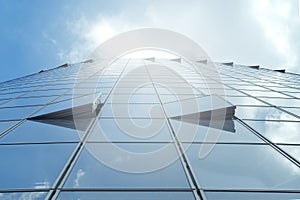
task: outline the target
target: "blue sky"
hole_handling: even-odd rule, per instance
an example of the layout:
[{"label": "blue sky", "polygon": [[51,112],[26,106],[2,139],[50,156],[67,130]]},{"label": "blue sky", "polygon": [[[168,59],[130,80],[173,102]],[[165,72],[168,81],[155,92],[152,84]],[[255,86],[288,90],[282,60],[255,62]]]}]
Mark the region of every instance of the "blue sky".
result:
[{"label": "blue sky", "polygon": [[50,1],[26,0],[0,0],[0,51],[1,67],[0,82],[39,71],[42,69],[51,68],[67,62],[71,63],[83,60],[102,42],[112,36],[125,31],[145,27],[153,27],[170,29],[184,34],[200,44],[214,61],[233,61],[243,64],[259,64],[268,68],[284,68],[292,72],[300,72],[300,25],[299,0],[213,0],[209,1],[201,0],[175,1],[167,0],[111,1],[87,0],[83,1],[75,0],[54,0]]}]

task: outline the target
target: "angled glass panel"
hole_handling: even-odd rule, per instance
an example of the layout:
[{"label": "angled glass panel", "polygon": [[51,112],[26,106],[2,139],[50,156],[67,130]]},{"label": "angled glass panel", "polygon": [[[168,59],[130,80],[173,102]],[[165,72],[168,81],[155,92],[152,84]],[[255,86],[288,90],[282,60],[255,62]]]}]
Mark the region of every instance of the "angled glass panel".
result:
[{"label": "angled glass panel", "polygon": [[171,191],[173,192],[167,191],[153,191],[149,192],[145,191],[137,191],[115,192],[79,192],[77,191],[73,192],[61,191],[58,197],[58,200],[72,200],[76,199],[95,200],[121,200],[119,199],[126,200],[194,200],[195,198],[192,192],[184,191]]},{"label": "angled glass panel", "polygon": [[266,192],[205,192],[205,194],[208,200],[254,200],[296,200],[300,198],[300,194],[298,193],[288,193],[272,192],[274,193]]},{"label": "angled glass panel", "polygon": [[135,142],[171,142],[171,134],[168,127],[166,120],[162,119],[140,119],[136,118],[130,119],[132,118],[101,119],[101,117],[98,121],[98,127],[95,128],[90,135],[88,141],[94,141],[101,142],[105,141],[120,142],[128,141]]},{"label": "angled glass panel", "polygon": [[300,189],[300,168],[295,165],[274,149],[267,145],[241,145],[235,144],[231,145],[227,144],[219,144],[215,145],[210,153],[205,158],[199,158],[199,152],[207,150],[212,146],[208,144],[192,144],[186,153],[193,169],[200,184],[205,189],[270,189],[274,190],[285,189]]},{"label": "angled glass panel", "polygon": [[[234,129],[234,131],[216,129],[208,126],[194,124],[175,120],[171,120],[172,126],[179,140],[183,142],[224,142],[247,143],[263,143],[263,141],[256,136],[249,130],[238,122],[234,120],[232,121]],[[226,120],[223,124],[226,125]]]},{"label": "angled glass panel", "polygon": [[[103,160],[95,157],[86,149],[84,149],[71,172],[64,187],[65,188],[141,188],[189,188],[189,186],[183,167],[178,159],[169,165],[152,171],[148,171],[137,173],[126,172],[120,171],[114,167],[109,167],[103,164]],[[124,167],[123,169],[130,167],[142,169],[144,166],[146,168],[153,163],[161,162],[165,159],[164,155],[159,154],[157,157],[147,157],[147,153],[158,151],[166,144],[130,143],[112,144],[94,143],[96,144],[88,143],[89,147],[88,148],[93,150],[94,156],[98,153],[105,152],[105,157],[109,158],[110,162],[115,164],[120,167]],[[130,153],[124,157],[114,153],[112,150],[112,145],[114,145],[126,152],[142,153],[145,158],[143,162],[141,162],[130,157]],[[175,148],[172,150],[170,149],[168,156],[178,155]]]},{"label": "angled glass panel", "polygon": [[274,107],[266,107],[256,106],[258,107],[250,106],[237,106],[235,116],[241,119],[245,119],[264,120],[284,120],[299,121],[300,119],[297,118],[293,116]]},{"label": "angled glass panel", "polygon": [[50,188],[61,171],[69,158],[71,154],[74,149],[75,145],[71,144],[65,144],[45,145],[47,144],[40,145],[37,144],[33,145],[0,145],[0,159],[5,162],[0,162],[0,175],[1,179],[6,181],[0,181],[0,188],[4,190],[5,189],[19,189]]},{"label": "angled glass panel", "polygon": [[70,142],[79,140],[79,136],[78,135],[77,130],[66,128],[60,126],[56,126],[48,124],[38,122],[30,121],[27,120],[19,126],[8,133],[8,134],[4,136],[6,137],[0,138],[0,144],[3,143],[16,143],[16,142],[20,143],[43,142],[62,142],[66,141]]},{"label": "angled glass panel", "polygon": [[274,143],[279,143],[296,144],[300,144],[300,132],[299,134],[300,126],[300,122],[291,122],[281,121],[277,122],[267,121],[248,121],[244,120],[247,124],[257,131],[262,135]]}]

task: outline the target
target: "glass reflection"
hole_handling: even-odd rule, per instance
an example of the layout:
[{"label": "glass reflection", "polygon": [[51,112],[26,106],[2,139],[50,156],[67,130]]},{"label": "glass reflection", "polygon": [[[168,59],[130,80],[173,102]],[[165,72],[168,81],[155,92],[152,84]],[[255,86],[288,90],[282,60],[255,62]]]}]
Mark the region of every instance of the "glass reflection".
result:
[{"label": "glass reflection", "polygon": [[53,145],[39,144],[33,145],[0,145],[0,170],[0,176],[2,181],[0,181],[0,189],[21,189],[47,188],[51,187],[58,175],[61,171],[69,158],[75,146],[76,145],[70,144],[57,144]]},{"label": "glass reflection", "polygon": [[[99,129],[94,129],[89,137],[88,141],[95,141],[99,142],[104,141],[120,142],[124,141],[141,142],[171,142],[171,134],[167,125],[167,121],[163,119],[140,119],[136,118],[130,119],[131,118],[126,119],[122,118],[123,119],[104,119],[100,118],[98,121]],[[106,136],[106,139],[101,138],[102,134]]]},{"label": "glass reflection", "polygon": [[31,121],[27,121],[22,124],[8,133],[8,134],[4,136],[6,137],[0,138],[0,143],[13,143],[18,142],[18,143],[22,142],[26,143],[35,142],[62,142],[66,141],[71,142],[78,141],[79,139],[78,135],[77,130],[47,124],[36,122]]},{"label": "glass reflection", "polygon": [[300,144],[299,129],[300,131],[300,122],[296,122],[278,121],[247,121],[245,120],[246,123],[261,134],[274,143],[279,143],[296,144]]},{"label": "glass reflection", "polygon": [[297,145],[288,146],[290,145],[280,145],[278,146],[291,156],[295,159],[299,161],[300,163],[300,147],[299,145],[295,146]]},{"label": "glass reflection", "polygon": [[259,107],[249,106],[237,106],[236,112],[235,116],[241,119],[245,119],[264,120],[282,120],[299,121],[299,119],[293,116],[274,107],[265,107],[257,106]]},{"label": "glass reflection", "polygon": [[121,200],[119,199],[126,200],[159,200],[194,200],[195,198],[192,192],[188,192],[172,191],[173,192],[165,191],[153,191],[149,192],[145,191],[140,191],[132,192],[133,191],[120,192],[68,192],[64,191],[59,194],[58,199],[59,200],[72,200],[76,199],[95,200],[95,199],[100,200]]},{"label": "glass reflection", "polygon": [[298,193],[282,193],[276,192],[272,193],[264,192],[207,192],[205,193],[208,200],[254,200],[296,200],[300,198],[300,194]]},{"label": "glass reflection", "polygon": [[[175,132],[180,140],[180,141],[185,142],[227,142],[244,143],[242,142],[251,143],[263,143],[263,141],[256,136],[249,130],[245,127],[239,123],[237,121],[233,120],[235,131],[234,132],[230,131],[216,129],[205,126],[198,125],[184,122],[175,120],[171,120],[171,122]],[[195,137],[192,136],[195,134]]]},{"label": "glass reflection", "polygon": [[119,117],[128,118],[164,118],[163,110],[162,109],[160,104],[105,104],[102,109],[101,112],[100,117],[114,117],[121,118]]},{"label": "glass reflection", "polygon": [[16,192],[14,193],[0,193],[0,199],[3,200],[44,200],[46,198],[47,192]]},{"label": "glass reflection", "polygon": [[300,189],[300,169],[286,158],[269,146],[265,145],[237,145],[239,144],[230,145],[216,144],[210,154],[201,160],[198,155],[201,148],[208,148],[207,144],[192,144],[190,148],[187,151],[187,155],[192,167],[201,186],[205,189]]},{"label": "glass reflection", "polygon": [[[102,164],[100,160],[96,159],[85,149],[84,149],[79,158],[65,184],[63,188],[189,188],[189,185],[183,169],[179,160],[164,168],[155,171],[142,173],[128,173],[119,171]],[[115,144],[121,148],[131,152],[142,153],[152,152],[161,148],[165,144],[135,144],[123,143],[121,144]],[[118,157],[118,155],[113,155],[110,151],[105,151],[106,156],[110,157],[110,160],[119,163],[119,165],[124,165],[122,160],[124,159],[124,163],[128,163],[127,161],[131,157]],[[134,166],[137,165],[142,166],[151,164],[151,162],[159,162],[159,160],[164,158],[158,158],[155,160],[149,160],[145,163],[141,163],[131,159],[130,165]],[[98,147],[105,145],[108,149],[112,144],[90,144]]]}]

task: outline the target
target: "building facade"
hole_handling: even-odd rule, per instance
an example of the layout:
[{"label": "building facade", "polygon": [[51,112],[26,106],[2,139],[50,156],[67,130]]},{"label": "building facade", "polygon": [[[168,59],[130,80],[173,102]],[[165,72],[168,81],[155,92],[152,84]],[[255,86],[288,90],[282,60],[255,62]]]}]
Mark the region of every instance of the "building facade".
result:
[{"label": "building facade", "polygon": [[0,184],[0,199],[47,199],[51,200],[116,199],[205,199],[210,200],[241,199],[276,199],[281,200],[300,199],[300,75],[265,69],[258,66],[248,66],[231,63],[216,63],[205,60],[189,62],[182,58],[168,59],[152,58],[144,59],[132,58],[124,58],[114,61],[108,68],[102,69],[99,62],[91,60],[75,64],[67,64],[24,77],[0,83]]}]

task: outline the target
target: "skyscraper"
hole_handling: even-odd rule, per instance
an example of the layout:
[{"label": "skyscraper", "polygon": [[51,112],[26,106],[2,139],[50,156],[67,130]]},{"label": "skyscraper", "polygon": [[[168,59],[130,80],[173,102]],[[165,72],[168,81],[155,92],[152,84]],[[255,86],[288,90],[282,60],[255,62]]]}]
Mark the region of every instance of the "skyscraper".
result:
[{"label": "skyscraper", "polygon": [[205,199],[210,200],[239,199],[300,199],[300,123],[299,90],[300,76],[280,70],[272,70],[257,66],[248,66],[231,63],[220,63],[207,60],[188,60],[183,57],[163,58],[133,58],[129,56],[122,56],[107,65],[106,61],[92,58],[80,63],[63,65],[20,78],[0,83],[0,199],[58,199],[185,199]]}]

